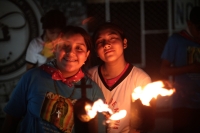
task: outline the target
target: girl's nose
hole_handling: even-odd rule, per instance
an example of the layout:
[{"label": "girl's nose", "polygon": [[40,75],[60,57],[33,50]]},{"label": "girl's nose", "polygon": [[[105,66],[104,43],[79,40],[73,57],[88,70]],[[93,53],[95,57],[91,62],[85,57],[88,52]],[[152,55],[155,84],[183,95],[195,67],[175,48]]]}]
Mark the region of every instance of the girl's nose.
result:
[{"label": "girl's nose", "polygon": [[110,45],[109,41],[104,40],[104,48],[106,49],[111,47],[111,43]]},{"label": "girl's nose", "polygon": [[107,49],[111,47],[111,44],[110,43],[106,43],[104,46],[105,49]]}]

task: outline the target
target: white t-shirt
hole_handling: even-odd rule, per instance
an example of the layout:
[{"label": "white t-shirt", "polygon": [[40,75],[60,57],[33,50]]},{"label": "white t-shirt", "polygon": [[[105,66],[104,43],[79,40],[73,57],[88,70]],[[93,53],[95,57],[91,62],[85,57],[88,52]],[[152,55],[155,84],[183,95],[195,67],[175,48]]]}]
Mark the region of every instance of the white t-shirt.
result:
[{"label": "white t-shirt", "polygon": [[130,118],[131,112],[130,114],[131,102],[131,95],[134,89],[139,86],[144,86],[152,81],[151,80],[151,79],[148,74],[147,74],[141,69],[131,65],[129,65],[129,66],[125,72],[117,82],[111,87],[109,87],[103,79],[103,77],[101,73],[100,72],[100,67],[98,66],[96,66],[90,69],[89,72],[91,76],[92,80],[94,80],[99,86],[102,90],[107,103],[114,113],[115,112],[122,110],[126,110],[127,112],[126,117],[125,117],[114,123],[113,122],[113,127],[108,128],[108,133],[129,133],[130,129]]},{"label": "white t-shirt", "polygon": [[47,59],[45,56],[41,55],[41,51],[43,50],[44,46],[44,42],[41,37],[36,37],[38,38],[33,39],[30,43],[27,49],[26,56],[25,60],[28,62],[35,64],[37,64],[39,66],[45,63],[46,63]]}]

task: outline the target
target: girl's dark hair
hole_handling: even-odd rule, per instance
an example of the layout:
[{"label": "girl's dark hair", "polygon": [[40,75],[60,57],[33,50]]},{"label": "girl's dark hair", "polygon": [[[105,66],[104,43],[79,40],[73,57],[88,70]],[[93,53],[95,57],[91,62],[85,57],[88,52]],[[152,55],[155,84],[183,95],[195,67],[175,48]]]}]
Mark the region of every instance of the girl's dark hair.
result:
[{"label": "girl's dark hair", "polygon": [[121,27],[114,23],[110,22],[106,22],[102,24],[94,31],[94,32],[92,36],[92,41],[95,46],[95,41],[96,43],[97,38],[102,30],[109,29],[113,30],[119,34],[121,36],[122,40],[126,38],[124,32]]},{"label": "girl's dark hair", "polygon": [[45,29],[59,28],[62,29],[65,27],[66,23],[66,18],[63,12],[62,12],[58,10],[55,9],[53,10],[48,11],[43,17],[42,16],[40,20],[42,24],[42,28]]},{"label": "girl's dark hair", "polygon": [[[88,34],[86,30],[81,27],[77,26],[75,26],[69,25],[65,27],[62,32],[61,37],[67,36],[68,37],[73,36],[71,35],[79,34],[83,37],[86,44],[87,50],[88,51],[92,52],[91,51],[92,47],[92,43],[90,35]],[[86,61],[85,62],[85,63],[82,67],[83,72],[86,73],[87,73],[88,70],[91,64],[90,65],[91,61],[91,55],[90,53]]]}]

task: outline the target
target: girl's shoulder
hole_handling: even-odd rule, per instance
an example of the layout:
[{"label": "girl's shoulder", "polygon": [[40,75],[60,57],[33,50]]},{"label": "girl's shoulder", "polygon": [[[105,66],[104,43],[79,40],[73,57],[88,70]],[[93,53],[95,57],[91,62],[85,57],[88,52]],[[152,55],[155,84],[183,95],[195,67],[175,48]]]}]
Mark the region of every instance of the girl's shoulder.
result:
[{"label": "girl's shoulder", "polygon": [[94,66],[89,69],[89,73],[90,71],[94,71],[98,70],[99,65],[95,66]]},{"label": "girl's shoulder", "polygon": [[98,72],[99,65],[98,65],[96,66],[95,66],[89,69],[88,72],[90,78],[93,74],[94,76],[94,73]]},{"label": "girl's shoulder", "polygon": [[138,77],[136,76],[140,77],[144,77],[142,78],[146,77],[150,78],[150,76],[141,68],[134,66],[133,65],[132,73],[134,77]]}]

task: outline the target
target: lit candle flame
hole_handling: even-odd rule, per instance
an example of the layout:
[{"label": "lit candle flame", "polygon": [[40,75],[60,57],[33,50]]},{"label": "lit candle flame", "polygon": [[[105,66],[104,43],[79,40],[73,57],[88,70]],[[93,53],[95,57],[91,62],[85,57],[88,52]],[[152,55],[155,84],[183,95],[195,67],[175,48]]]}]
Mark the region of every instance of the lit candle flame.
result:
[{"label": "lit candle flame", "polygon": [[111,116],[109,119],[114,120],[118,120],[124,118],[126,115],[126,110],[120,110],[119,112],[115,113],[112,115]]},{"label": "lit candle flame", "polygon": [[153,82],[146,85],[144,88],[140,87],[140,86],[135,88],[133,93],[132,94],[132,100],[133,102],[138,99],[140,99],[143,105],[150,106],[150,102],[152,98],[157,98],[158,95],[164,96],[168,96],[172,95],[175,91],[175,89],[174,88],[170,89],[162,88],[166,86],[165,85],[162,81],[156,81],[158,82]]},{"label": "lit candle flame", "polygon": [[120,110],[119,112],[113,113],[111,109],[109,108],[107,104],[103,104],[105,103],[100,99],[96,101],[95,101],[92,107],[90,106],[92,105],[86,105],[85,108],[86,112],[87,110],[87,114],[91,117],[89,118],[94,118],[96,116],[97,112],[101,112],[101,113],[105,112],[109,114],[110,115],[112,115],[108,118],[111,120],[118,120],[124,118],[126,115],[126,110]]}]

